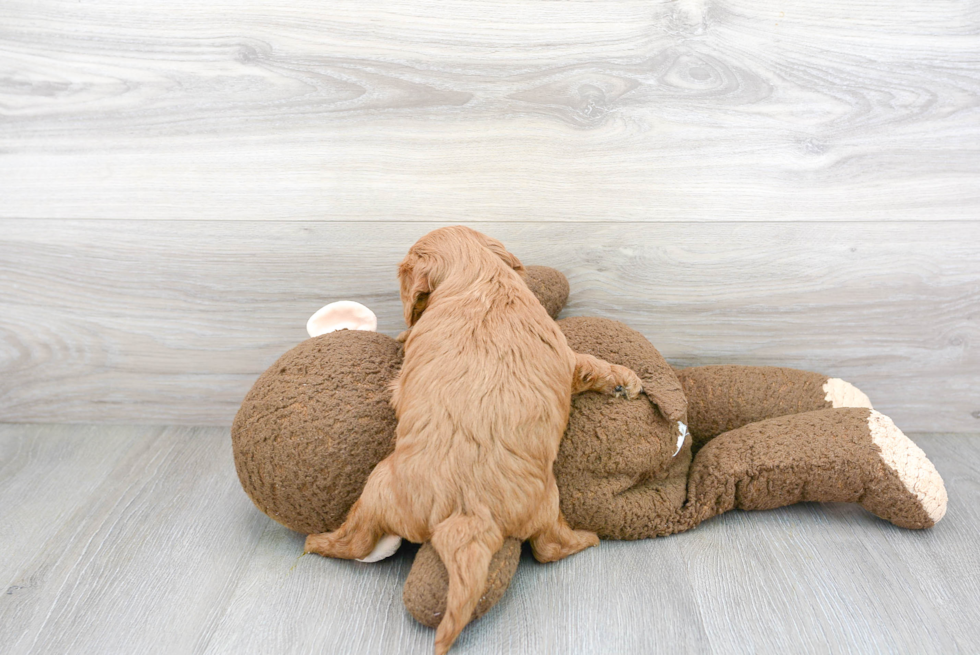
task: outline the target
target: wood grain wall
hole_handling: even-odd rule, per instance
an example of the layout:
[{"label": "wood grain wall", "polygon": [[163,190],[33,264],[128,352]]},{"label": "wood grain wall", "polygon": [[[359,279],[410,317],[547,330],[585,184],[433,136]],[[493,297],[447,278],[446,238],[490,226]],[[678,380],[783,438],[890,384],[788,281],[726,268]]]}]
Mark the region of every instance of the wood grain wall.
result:
[{"label": "wood grain wall", "polygon": [[0,6],[0,420],[227,424],[255,376],[302,337],[305,318],[325,302],[351,297],[377,310],[385,333],[399,330],[393,266],[416,237],[441,224],[466,223],[497,236],[526,261],[559,267],[573,283],[568,315],[599,315],[622,319],[644,332],[677,365],[724,362],[799,366],[850,379],[907,430],[977,431],[980,423],[980,4],[969,0],[868,2],[748,0],[436,2],[400,1],[70,2],[5,0]]}]

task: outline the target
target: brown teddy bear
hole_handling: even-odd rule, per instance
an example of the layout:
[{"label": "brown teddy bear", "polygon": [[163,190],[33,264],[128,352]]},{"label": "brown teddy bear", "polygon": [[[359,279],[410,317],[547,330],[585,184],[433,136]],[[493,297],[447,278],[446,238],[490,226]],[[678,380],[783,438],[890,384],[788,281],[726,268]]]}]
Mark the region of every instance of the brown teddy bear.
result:
[{"label": "brown teddy bear", "polygon": [[[947,499],[943,481],[924,453],[885,416],[873,410],[866,396],[849,383],[814,373],[776,367],[710,366],[674,370],[641,334],[614,320],[578,317],[558,320],[571,348],[634,369],[643,381],[644,393],[631,402],[588,391],[574,397],[569,423],[554,466],[563,512],[572,528],[595,531],[603,539],[644,539],[685,531],[728,509],[769,509],[805,501],[855,502],[882,518],[904,528],[929,528],[944,516]],[[311,338],[286,353],[258,379],[241,406],[232,428],[235,463],[242,485],[257,507],[284,526],[305,534],[333,531],[342,523],[374,466],[393,450],[396,422],[389,388],[402,363],[402,344],[374,331],[374,315],[356,303],[340,303],[331,315],[315,314],[308,327],[314,335],[318,322],[348,327]],[[439,624],[444,607],[449,578],[433,547],[422,546],[404,586],[404,603],[415,619],[432,628]],[[472,617],[480,617],[502,597],[517,567],[521,543],[509,538],[492,560],[486,590]],[[568,295],[568,280],[554,269],[530,266],[525,280],[552,317],[557,317]],[[401,540],[385,539],[368,560],[392,554]]]}]

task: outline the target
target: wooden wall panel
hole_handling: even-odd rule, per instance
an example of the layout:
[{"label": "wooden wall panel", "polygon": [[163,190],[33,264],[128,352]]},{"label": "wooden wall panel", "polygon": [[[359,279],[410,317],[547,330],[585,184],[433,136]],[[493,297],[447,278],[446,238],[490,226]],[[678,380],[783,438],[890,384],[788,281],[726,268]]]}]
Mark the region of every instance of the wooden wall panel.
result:
[{"label": "wooden wall panel", "polygon": [[980,6],[976,2],[688,0],[471,1],[455,3],[411,0],[150,2],[4,0],[0,13],[0,218],[412,221],[742,221],[969,220],[980,216],[980,102]]},{"label": "wooden wall panel", "polygon": [[[410,244],[436,224],[260,222],[0,220],[0,420],[22,421],[228,424],[254,378],[281,354],[305,338],[305,319],[323,304],[340,299],[359,300],[379,313],[379,330],[394,336],[402,327],[394,268]],[[645,333],[675,365],[722,363],[795,366],[842,377],[858,385],[906,431],[975,431],[980,423],[980,288],[980,224],[972,222],[916,223],[631,223],[519,224],[474,222],[474,227],[501,239],[527,263],[548,264],[568,274],[573,292],[565,315],[597,315],[619,319]]]},{"label": "wooden wall panel", "polygon": [[980,5],[974,2],[763,0],[573,0],[569,1],[301,0],[127,1],[5,0],[0,15],[0,420],[227,423],[255,375],[304,335],[303,323],[314,308],[339,297],[359,298],[379,311],[385,332],[398,331],[393,266],[413,240],[435,225],[468,222],[500,237],[525,258],[564,269],[574,284],[569,313],[614,316],[640,328],[677,364],[724,362],[782,364],[818,369],[854,380],[905,427],[924,431],[978,429],[977,308],[980,267]]}]

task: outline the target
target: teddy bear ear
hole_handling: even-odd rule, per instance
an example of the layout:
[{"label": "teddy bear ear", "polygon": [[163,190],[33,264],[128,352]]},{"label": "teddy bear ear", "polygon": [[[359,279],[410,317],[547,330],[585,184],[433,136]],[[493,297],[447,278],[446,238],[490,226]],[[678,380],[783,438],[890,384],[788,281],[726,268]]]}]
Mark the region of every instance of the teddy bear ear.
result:
[{"label": "teddy bear ear", "polygon": [[307,323],[307,331],[311,338],[341,329],[373,331],[377,331],[377,317],[370,309],[359,303],[351,301],[339,301],[326,305],[311,316]]}]

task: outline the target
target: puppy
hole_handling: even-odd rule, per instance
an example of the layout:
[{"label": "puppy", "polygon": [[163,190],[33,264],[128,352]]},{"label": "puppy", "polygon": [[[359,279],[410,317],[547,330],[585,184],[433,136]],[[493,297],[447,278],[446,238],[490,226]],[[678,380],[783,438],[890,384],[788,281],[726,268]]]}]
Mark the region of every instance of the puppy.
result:
[{"label": "puppy", "polygon": [[331,557],[361,559],[370,554],[381,537],[392,533],[414,542],[431,541],[449,573],[447,608],[436,634],[435,654],[446,653],[469,620],[486,583],[489,561],[508,536],[530,541],[535,557],[543,563],[560,559],[599,543],[595,533],[570,529],[561,513],[553,466],[568,419],[572,394],[592,389],[633,399],[641,390],[641,380],[630,370],[571,350],[558,327],[523,281],[524,266],[500,242],[461,225],[434,230],[414,244],[398,270],[406,324],[404,362],[394,386],[392,403],[398,419],[395,450],[373,470],[360,497],[339,530],[307,537],[305,551]]}]

